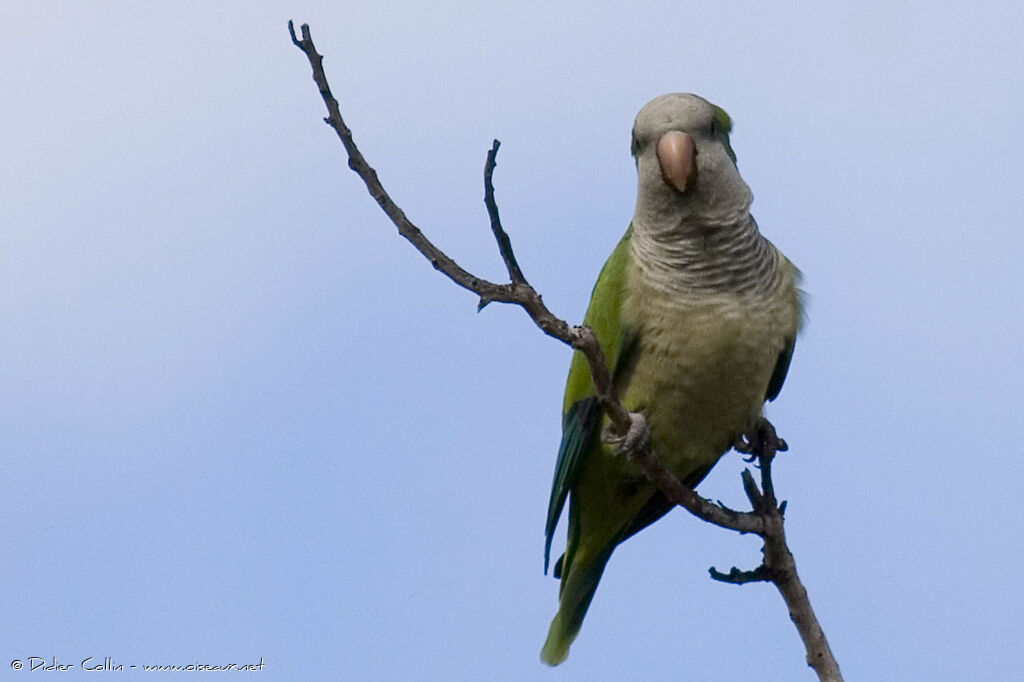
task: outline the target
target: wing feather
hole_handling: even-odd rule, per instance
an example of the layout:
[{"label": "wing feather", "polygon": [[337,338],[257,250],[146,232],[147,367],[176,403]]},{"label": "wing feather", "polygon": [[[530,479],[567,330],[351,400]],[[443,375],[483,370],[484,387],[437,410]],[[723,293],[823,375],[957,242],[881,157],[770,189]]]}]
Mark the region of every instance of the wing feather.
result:
[{"label": "wing feather", "polygon": [[[595,395],[588,367],[582,353],[576,352],[573,356],[567,381],[563,412],[563,430],[549,502],[545,532],[544,566],[547,573],[553,536],[570,490],[574,485],[600,424],[602,411]],[[629,332],[622,327],[620,315],[629,249],[630,228],[607,260],[594,287],[584,322],[596,335],[613,377],[632,345]]]}]

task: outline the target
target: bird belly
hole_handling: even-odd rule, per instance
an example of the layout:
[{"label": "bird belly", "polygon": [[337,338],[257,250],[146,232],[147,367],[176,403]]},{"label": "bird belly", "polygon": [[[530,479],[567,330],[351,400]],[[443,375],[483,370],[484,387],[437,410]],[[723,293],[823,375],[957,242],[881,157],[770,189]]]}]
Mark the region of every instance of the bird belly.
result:
[{"label": "bird belly", "polygon": [[681,478],[701,477],[733,443],[737,435],[747,432],[760,417],[767,386],[783,343],[782,333],[773,322],[772,312],[756,302],[730,296],[696,305],[680,305],[674,301],[657,302],[638,323],[639,333],[636,364],[629,371],[622,394],[626,408],[644,413],[651,429],[653,447],[660,459]]}]

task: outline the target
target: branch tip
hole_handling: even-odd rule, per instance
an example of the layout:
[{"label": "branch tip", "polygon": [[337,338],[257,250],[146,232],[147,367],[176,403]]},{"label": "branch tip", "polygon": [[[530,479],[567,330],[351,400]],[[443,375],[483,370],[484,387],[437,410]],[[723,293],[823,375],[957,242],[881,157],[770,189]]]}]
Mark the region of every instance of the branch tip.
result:
[{"label": "branch tip", "polygon": [[732,567],[729,573],[723,573],[719,571],[714,567],[709,568],[710,577],[714,580],[725,583],[740,585],[753,582],[772,582],[768,569],[763,564],[752,571],[742,571],[736,567]]},{"label": "branch tip", "polygon": [[750,502],[752,507],[756,512],[761,510],[762,505],[762,495],[755,482],[752,474],[749,469],[745,469],[741,475],[744,491]]},{"label": "branch tip", "polygon": [[498,245],[499,251],[505,264],[512,284],[528,284],[516,259],[509,236],[502,227],[498,208],[495,197],[493,182],[493,173],[496,166],[496,157],[500,144],[500,140],[494,139],[491,148],[487,154],[484,171],[484,200],[490,220],[491,229]]}]

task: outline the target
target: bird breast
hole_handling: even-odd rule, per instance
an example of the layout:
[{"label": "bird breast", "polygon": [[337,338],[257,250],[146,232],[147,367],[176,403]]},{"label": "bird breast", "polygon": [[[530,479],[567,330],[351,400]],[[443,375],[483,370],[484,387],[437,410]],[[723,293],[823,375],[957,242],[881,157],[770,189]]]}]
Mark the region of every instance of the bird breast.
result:
[{"label": "bird breast", "polygon": [[730,447],[736,436],[749,430],[760,416],[768,384],[788,331],[796,324],[778,296],[734,292],[687,297],[669,294],[657,287],[648,286],[633,270],[623,307],[623,322],[637,332],[634,365],[624,372],[621,394],[627,407],[643,411],[650,425],[654,449],[667,465],[682,476],[711,465]]}]

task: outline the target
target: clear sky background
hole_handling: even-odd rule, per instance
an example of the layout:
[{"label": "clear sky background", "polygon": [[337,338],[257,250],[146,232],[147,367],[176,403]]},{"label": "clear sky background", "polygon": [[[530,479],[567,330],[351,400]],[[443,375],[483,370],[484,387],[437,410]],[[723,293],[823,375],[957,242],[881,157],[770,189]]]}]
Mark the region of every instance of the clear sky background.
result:
[{"label": "clear sky background", "polygon": [[[407,214],[465,267],[485,277],[503,276],[483,205],[481,171],[492,137],[503,141],[495,182],[504,220],[525,271],[555,313],[580,321],[596,273],[631,218],[636,186],[628,133],[639,106],[664,91],[695,91],[727,109],[736,123],[733,141],[761,229],[804,271],[811,307],[787,385],[768,413],[792,448],[775,466],[778,492],[789,501],[788,533],[803,578],[847,680],[1007,680],[1019,675],[1024,613],[1021,471],[1022,264],[1024,17],[1016,3],[577,3],[432,3],[265,2],[91,3],[5,2],[0,9],[0,542],[0,678],[19,680],[9,661],[35,656],[77,666],[88,656],[126,665],[266,663],[260,679],[419,680],[812,680],[780,596],[768,585],[730,586],[709,581],[707,567],[756,566],[760,542],[707,526],[678,510],[616,551],[567,664],[549,671],[537,656],[557,601],[557,582],[542,573],[543,524],[560,429],[559,408],[570,351],[538,332],[521,311],[494,305],[477,315],[474,297],[441,277],[398,236],[345,163],[302,54],[289,41],[286,22],[308,22],[358,143]],[[700,488],[704,495],[742,507],[741,458],[730,454]]]}]

